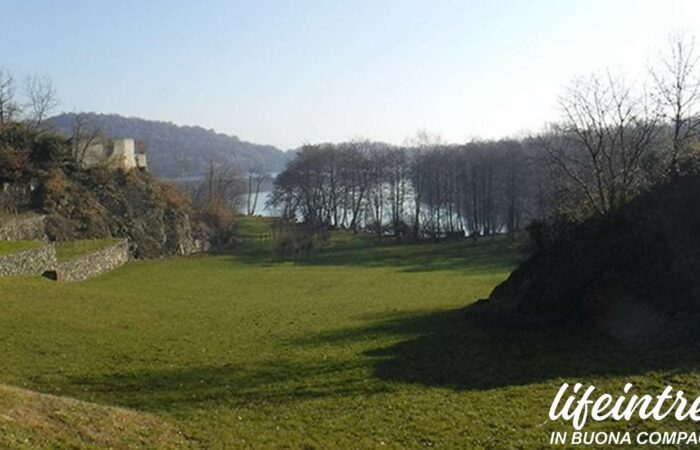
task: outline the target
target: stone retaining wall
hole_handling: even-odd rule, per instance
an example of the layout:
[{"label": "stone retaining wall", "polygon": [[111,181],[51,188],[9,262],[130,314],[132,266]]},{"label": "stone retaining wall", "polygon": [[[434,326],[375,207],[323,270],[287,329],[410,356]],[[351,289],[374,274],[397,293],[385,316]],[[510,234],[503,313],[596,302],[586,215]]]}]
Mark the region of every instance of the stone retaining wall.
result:
[{"label": "stone retaining wall", "polygon": [[18,241],[25,240],[37,240],[46,241],[47,237],[45,231],[44,216],[38,215],[29,215],[27,216],[12,216],[4,218],[0,218],[0,241],[5,240],[14,240]]},{"label": "stone retaining wall", "polygon": [[61,261],[56,264],[53,278],[58,281],[73,282],[84,281],[115,269],[128,262],[129,258],[128,244],[126,240],[122,241],[95,252],[73,258],[66,261]]},{"label": "stone retaining wall", "polygon": [[53,269],[56,263],[56,251],[53,245],[48,244],[40,247],[21,251],[0,256],[0,277],[27,275],[41,275]]}]

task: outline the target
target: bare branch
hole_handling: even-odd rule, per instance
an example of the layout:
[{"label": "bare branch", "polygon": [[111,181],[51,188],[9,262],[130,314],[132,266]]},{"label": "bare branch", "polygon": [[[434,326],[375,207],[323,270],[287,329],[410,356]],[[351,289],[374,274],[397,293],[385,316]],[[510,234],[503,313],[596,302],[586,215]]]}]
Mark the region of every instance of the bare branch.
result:
[{"label": "bare branch", "polygon": [[56,92],[51,81],[47,78],[41,78],[36,76],[32,76],[26,79],[26,93],[28,102],[27,107],[30,115],[29,119],[33,125],[39,127],[53,110],[57,107],[59,103]]}]

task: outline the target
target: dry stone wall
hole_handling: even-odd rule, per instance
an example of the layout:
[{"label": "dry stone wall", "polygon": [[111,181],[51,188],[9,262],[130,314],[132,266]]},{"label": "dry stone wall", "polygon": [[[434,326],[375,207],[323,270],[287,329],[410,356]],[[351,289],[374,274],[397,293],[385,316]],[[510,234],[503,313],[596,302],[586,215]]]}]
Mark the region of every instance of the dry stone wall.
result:
[{"label": "dry stone wall", "polygon": [[55,246],[48,244],[40,247],[21,251],[0,256],[0,277],[28,275],[41,275],[53,269],[56,263],[56,255]]},{"label": "dry stone wall", "polygon": [[54,278],[59,281],[72,282],[84,281],[115,269],[129,261],[129,250],[127,241],[124,240],[95,252],[73,258],[65,261],[61,261],[56,264]]}]

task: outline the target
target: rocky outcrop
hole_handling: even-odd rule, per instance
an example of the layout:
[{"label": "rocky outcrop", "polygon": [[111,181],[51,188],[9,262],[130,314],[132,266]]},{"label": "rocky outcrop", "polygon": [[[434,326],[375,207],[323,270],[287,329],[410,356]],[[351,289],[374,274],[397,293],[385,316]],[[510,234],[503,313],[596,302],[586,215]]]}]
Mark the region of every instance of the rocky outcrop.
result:
[{"label": "rocky outcrop", "polygon": [[16,252],[0,256],[0,277],[41,275],[54,268],[56,261],[56,255],[55,246],[48,244],[39,247]]},{"label": "rocky outcrop", "polygon": [[46,230],[50,239],[60,241],[114,237],[126,238],[129,242],[131,256],[138,259],[177,255],[184,255],[209,250],[209,237],[207,229],[204,225],[192,219],[192,212],[187,198],[171,186],[159,182],[146,172],[134,170],[128,172],[93,169],[69,178],[62,172],[53,172],[45,182],[42,194],[43,208],[46,213]]},{"label": "rocky outcrop", "polygon": [[[47,240],[59,242],[114,237],[128,239],[131,255],[136,258],[152,258],[173,255],[183,255],[208,249],[211,234],[209,229],[196,218],[188,197],[173,186],[158,180],[144,170],[127,168],[111,169],[102,167],[86,168],[79,164],[72,152],[70,142],[61,136],[50,133],[41,133],[20,123],[0,127],[0,214],[34,213],[43,215]],[[29,234],[37,234],[31,239],[43,239],[38,222],[31,233],[25,225],[7,232],[3,239],[27,239]]]},{"label": "rocky outcrop", "polygon": [[24,215],[14,216],[0,217],[0,241],[7,240],[36,240],[45,241],[48,239],[45,232],[44,215],[25,214]]},{"label": "rocky outcrop", "polygon": [[129,248],[126,239],[115,244],[108,246],[101,250],[67,260],[58,262],[53,272],[50,276],[58,281],[71,282],[78,282],[87,280],[113,270],[125,264],[129,259]]},{"label": "rocky outcrop", "polygon": [[33,193],[36,187],[36,180],[31,180],[24,182],[9,182],[5,181],[0,184],[0,211],[16,212],[31,206]]}]

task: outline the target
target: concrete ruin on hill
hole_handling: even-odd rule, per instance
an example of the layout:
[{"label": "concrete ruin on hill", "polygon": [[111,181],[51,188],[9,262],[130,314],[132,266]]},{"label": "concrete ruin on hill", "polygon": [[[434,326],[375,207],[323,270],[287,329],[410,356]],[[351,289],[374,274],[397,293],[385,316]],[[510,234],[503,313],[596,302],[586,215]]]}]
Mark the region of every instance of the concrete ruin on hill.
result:
[{"label": "concrete ruin on hill", "polygon": [[137,152],[134,140],[128,138],[126,139],[106,139],[91,143],[87,147],[82,157],[82,165],[87,168],[100,167],[106,167],[114,169],[130,170],[131,169],[147,169],[147,159],[144,151]]}]

